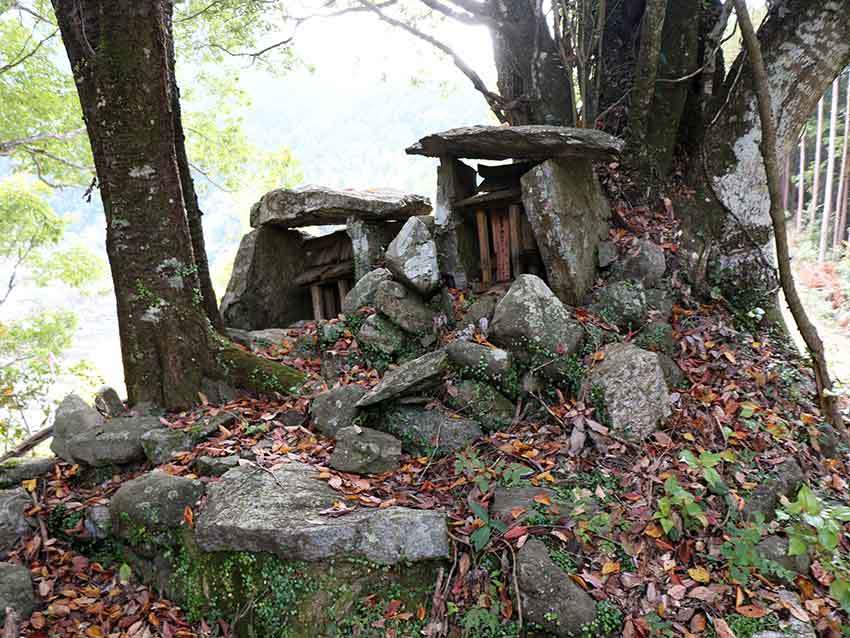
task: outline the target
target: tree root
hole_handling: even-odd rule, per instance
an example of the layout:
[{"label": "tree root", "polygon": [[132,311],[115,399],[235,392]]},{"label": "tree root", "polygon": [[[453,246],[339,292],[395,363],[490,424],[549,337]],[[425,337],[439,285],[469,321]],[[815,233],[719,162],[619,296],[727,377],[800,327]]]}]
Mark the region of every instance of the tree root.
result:
[{"label": "tree root", "polygon": [[307,375],[287,365],[266,359],[258,355],[243,350],[232,344],[224,344],[218,351],[216,356],[223,378],[237,387],[254,391],[260,393],[292,394],[307,380]]}]

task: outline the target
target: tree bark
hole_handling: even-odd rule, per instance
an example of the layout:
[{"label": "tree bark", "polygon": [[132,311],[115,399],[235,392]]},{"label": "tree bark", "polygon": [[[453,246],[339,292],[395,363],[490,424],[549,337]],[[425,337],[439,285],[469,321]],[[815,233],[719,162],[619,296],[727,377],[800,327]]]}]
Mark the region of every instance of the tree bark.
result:
[{"label": "tree bark", "polygon": [[821,154],[823,130],[823,115],[824,111],[823,98],[822,96],[817,103],[817,122],[815,140],[814,173],[813,178],[812,197],[810,207],[810,227],[814,228],[817,217],[817,208],[820,195],[820,178]]},{"label": "tree bark", "polygon": [[801,134],[799,146],[799,159],[798,182],[798,195],[795,230],[798,237],[802,229],[805,192],[805,126]]},{"label": "tree bark", "polygon": [[828,155],[824,195],[824,207],[821,222],[818,253],[818,263],[822,264],[826,258],[827,248],[830,244],[830,224],[832,216],[833,202],[833,189],[835,166],[835,149],[837,122],[839,82],[837,76],[833,83],[832,88],[830,118],[830,129],[827,151]]},{"label": "tree bark", "polygon": [[833,247],[834,254],[838,255],[846,233],[846,212],[844,204],[847,197],[848,180],[850,176],[848,172],[848,144],[850,136],[850,73],[848,73],[847,85],[845,95],[845,102],[843,136],[841,166],[838,174],[839,178],[835,209],[836,221],[834,228]]},{"label": "tree bark", "polygon": [[664,23],[668,0],[647,0],[641,26],[639,51],[631,100],[631,110],[629,118],[629,133],[632,144],[639,158],[646,152],[646,141],[650,106],[654,98]]}]

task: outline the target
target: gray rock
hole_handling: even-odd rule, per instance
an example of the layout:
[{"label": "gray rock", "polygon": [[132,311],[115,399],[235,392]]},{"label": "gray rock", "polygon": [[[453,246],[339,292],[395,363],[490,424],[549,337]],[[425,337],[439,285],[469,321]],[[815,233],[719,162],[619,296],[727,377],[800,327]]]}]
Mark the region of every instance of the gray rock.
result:
[{"label": "gray rock", "polygon": [[675,341],[673,335],[673,328],[668,323],[660,321],[651,321],[642,328],[634,340],[635,344],[644,349],[665,354],[669,356],[675,351]]},{"label": "gray rock", "polygon": [[491,431],[506,429],[512,424],[516,409],[514,404],[494,387],[482,382],[468,379],[460,382],[457,386],[453,386],[450,392],[450,403],[463,415],[474,419],[486,429]]},{"label": "gray rock", "polygon": [[270,472],[250,467],[241,467],[229,471],[219,481],[208,485],[208,502],[196,521],[196,539],[202,550],[270,552],[288,560],[304,560],[313,561],[338,557],[360,557],[380,564],[391,565],[403,562],[449,557],[449,546],[445,516],[440,512],[394,507],[381,509],[363,508],[339,517],[322,515],[341,495],[317,478],[316,469],[302,463],[288,462]]},{"label": "gray rock", "polygon": [[653,242],[646,240],[638,240],[627,255],[616,268],[612,276],[616,280],[631,280],[641,283],[646,288],[652,288],[660,282],[666,269],[666,260],[663,249]]},{"label": "gray rock", "polygon": [[445,455],[462,449],[484,435],[479,424],[471,419],[455,417],[438,408],[428,410],[421,406],[411,405],[398,405],[389,409],[382,414],[379,428],[401,438],[403,449],[412,454],[429,454],[433,452]]},{"label": "gray rock", "polygon": [[671,294],[666,290],[659,288],[651,288],[645,290],[646,305],[652,317],[665,322],[671,318],[674,303]]},{"label": "gray rock", "polygon": [[795,458],[788,458],[776,468],[774,474],[766,479],[746,498],[746,502],[742,513],[745,520],[754,521],[760,514],[766,522],[773,520],[776,510],[779,505],[781,495],[793,500],[804,481],[803,471]]},{"label": "gray rock", "polygon": [[589,128],[581,129],[547,125],[501,126],[485,126],[479,125],[452,129],[426,136],[406,149],[406,153],[434,157],[446,156],[496,160],[519,159],[539,159],[544,160],[557,157],[575,157],[590,160],[608,160],[616,158],[624,147],[624,141],[598,130]]},{"label": "gray rock", "polygon": [[58,462],[58,457],[50,457],[23,459],[11,459],[0,465],[0,488],[6,488],[19,485],[21,481],[38,477],[50,473]]},{"label": "gray rock", "polygon": [[[490,506],[490,517],[497,517],[508,524],[512,524],[524,520],[529,512],[534,511],[535,507],[542,506],[545,511],[551,511],[550,506],[538,505],[535,499],[541,497],[547,497],[554,505],[557,500],[555,492],[546,488],[529,486],[508,488],[502,487],[496,487]],[[516,513],[520,514],[515,517]]]},{"label": "gray rock", "polygon": [[309,290],[295,283],[296,278],[305,270],[304,239],[300,232],[268,227],[264,227],[251,231],[242,238],[234,263],[231,277],[221,303],[221,313],[226,326],[247,330],[285,327],[301,319],[312,317],[312,307]]},{"label": "gray rock", "polygon": [[544,631],[562,638],[570,638],[581,633],[584,626],[595,620],[596,610],[595,601],[552,561],[543,542],[535,539],[529,539],[517,554],[517,570],[524,614],[526,619],[541,626]]},{"label": "gray rock", "polygon": [[469,374],[473,374],[477,377],[484,377],[499,380],[509,371],[513,362],[511,354],[504,350],[490,347],[470,341],[456,340],[446,345],[446,351],[450,359],[456,366],[468,369]]},{"label": "gray rock", "polygon": [[379,268],[366,273],[363,277],[359,279],[355,285],[347,294],[342,303],[342,314],[351,315],[357,310],[365,306],[375,306],[375,298],[379,285],[384,281],[388,281],[392,279],[390,271],[385,268]]},{"label": "gray rock", "polygon": [[554,293],[565,302],[576,306],[593,285],[596,273],[598,244],[608,236],[610,211],[607,200],[603,195],[591,162],[584,158],[548,160],[528,171],[521,179],[524,209],[533,231],[545,267],[549,284]]},{"label": "gray rock", "polygon": [[68,394],[57,408],[54,420],[51,450],[62,459],[69,462],[75,462],[68,449],[68,443],[71,439],[87,430],[96,428],[103,423],[103,418],[95,409],[87,404],[78,396],[74,394]]},{"label": "gray rock", "polygon": [[599,292],[597,301],[591,305],[590,309],[598,314],[604,319],[624,330],[635,330],[641,326],[646,319],[647,307],[644,291],[641,285],[628,281],[620,281],[608,285]]},{"label": "gray rock", "polygon": [[365,427],[351,426],[339,430],[336,435],[336,446],[328,462],[329,466],[339,471],[363,474],[378,474],[391,471],[398,468],[401,455],[401,441],[392,435]]},{"label": "gray rock", "polygon": [[399,397],[403,395],[428,389],[440,383],[443,375],[449,364],[448,356],[444,348],[412,360],[388,371],[381,381],[356,403],[357,407],[364,407]]},{"label": "gray rock", "polygon": [[307,185],[296,189],[276,189],[265,194],[251,209],[251,227],[256,228],[267,225],[289,228],[323,225],[341,225],[346,223],[350,217],[373,221],[405,219],[412,216],[430,214],[431,206],[428,198],[391,189],[370,189],[365,191],[337,190],[321,186]]},{"label": "gray rock", "polygon": [[124,411],[125,407],[116,390],[109,386],[102,386],[96,391],[94,399],[94,407],[102,414],[109,417],[113,417],[121,415]]},{"label": "gray rock", "polygon": [[600,269],[605,269],[616,261],[618,256],[618,252],[615,244],[610,241],[601,241],[597,248],[597,262]]},{"label": "gray rock", "polygon": [[[787,620],[780,620],[780,624],[779,631],[767,630],[753,633],[751,638],[816,638],[817,634],[811,623],[803,621],[790,614]],[[789,605],[798,608],[802,608],[802,604],[799,597],[792,592],[785,590],[780,590],[779,597]]]},{"label": "gray rock", "polygon": [[427,334],[432,333],[434,328],[433,323],[434,313],[422,300],[419,296],[399,283],[392,281],[385,281],[378,285],[375,302],[377,309],[397,325],[409,333]]},{"label": "gray rock", "polygon": [[87,509],[85,515],[84,524],[91,537],[97,540],[102,540],[107,538],[111,535],[112,527],[111,515],[108,506],[102,505],[96,505]]},{"label": "gray rock", "polygon": [[202,476],[220,476],[239,465],[239,455],[229,455],[221,457],[202,456],[197,458],[193,464],[193,468],[196,473]]},{"label": "gray rock", "polygon": [[30,571],[23,566],[5,562],[0,562],[0,623],[5,622],[6,609],[10,608],[16,612],[20,620],[28,619],[35,609],[36,601]]},{"label": "gray rock", "polygon": [[[477,298],[467,309],[459,323],[459,327],[464,328],[471,325],[478,329],[484,329],[485,333],[489,332],[489,327],[492,321],[495,309],[502,295],[490,294],[483,294]],[[482,324],[482,319],[487,322]]]},{"label": "gray rock", "polygon": [[370,349],[391,356],[400,350],[404,344],[405,338],[404,332],[383,315],[375,314],[367,318],[362,324],[357,336],[357,340],[361,348]]},{"label": "gray rock", "polygon": [[174,476],[158,470],[154,470],[135,479],[125,482],[112,497],[109,506],[112,528],[121,538],[131,538],[140,528],[150,532],[160,532],[179,527],[183,521],[185,508],[194,506],[204,493],[204,484],[200,481],[178,476]]},{"label": "gray rock", "polygon": [[168,462],[175,454],[190,450],[206,438],[218,432],[220,426],[226,427],[239,420],[235,414],[224,412],[209,418],[205,418],[189,427],[180,429],[161,427],[144,432],[141,436],[141,444],[146,456],[152,463],[157,465]]},{"label": "gray rock", "polygon": [[31,521],[24,513],[34,504],[24,489],[20,488],[6,490],[0,490],[0,551],[6,551],[12,549],[22,537],[29,535],[31,528]]},{"label": "gray rock", "polygon": [[262,330],[256,330],[250,331],[233,328],[227,328],[225,333],[235,342],[241,344],[253,351],[265,350],[274,347],[283,347],[292,342],[288,329],[273,328]]},{"label": "gray rock", "polygon": [[763,558],[774,561],[786,569],[797,574],[808,575],[811,565],[811,561],[807,554],[792,556],[788,555],[789,543],[788,539],[775,535],[771,535],[762,540],[756,547],[757,553]]},{"label": "gray rock", "polygon": [[139,416],[126,416],[112,419],[108,422],[81,433],[68,441],[67,449],[76,462],[96,467],[101,466],[126,464],[146,459],[142,442],[142,436],[149,431],[164,428],[157,417]]},{"label": "gray rock", "polygon": [[202,379],[201,387],[201,391],[211,405],[223,405],[238,399],[238,391],[231,385],[219,379],[211,379],[206,377]]},{"label": "gray rock", "polygon": [[666,354],[661,353],[657,353],[658,361],[661,367],[667,387],[671,390],[682,387],[688,380],[685,374],[674,360]]},{"label": "gray rock", "polygon": [[349,217],[346,224],[346,231],[351,241],[354,264],[354,278],[357,283],[371,271],[378,267],[383,261],[386,249],[390,242],[398,233],[402,225],[402,222],[371,222],[362,220],[355,217]]},{"label": "gray rock", "polygon": [[397,279],[425,297],[429,297],[439,286],[440,282],[436,245],[426,224],[419,217],[412,217],[406,222],[397,236],[390,244],[386,253],[386,263],[387,267]]},{"label": "gray rock", "polygon": [[844,445],[841,436],[832,425],[826,423],[822,423],[817,426],[817,438],[818,446],[822,455],[826,458],[839,458]]},{"label": "gray rock", "polygon": [[358,385],[352,384],[334,388],[316,397],[312,402],[310,412],[315,429],[325,436],[334,437],[340,429],[351,426],[358,412],[357,404],[367,393],[366,389]]},{"label": "gray rock", "polygon": [[520,360],[529,364],[544,365],[541,369],[547,376],[556,376],[566,370],[568,357],[578,351],[584,337],[584,331],[580,323],[573,319],[563,304],[552,292],[541,279],[533,275],[519,275],[506,295],[498,302],[491,327],[491,337],[497,343],[508,349]]},{"label": "gray rock", "polygon": [[628,440],[641,441],[654,432],[660,423],[671,414],[670,398],[664,376],[656,354],[625,343],[606,345],[602,350],[604,357],[589,373],[583,392],[586,397],[598,392],[612,432]]}]

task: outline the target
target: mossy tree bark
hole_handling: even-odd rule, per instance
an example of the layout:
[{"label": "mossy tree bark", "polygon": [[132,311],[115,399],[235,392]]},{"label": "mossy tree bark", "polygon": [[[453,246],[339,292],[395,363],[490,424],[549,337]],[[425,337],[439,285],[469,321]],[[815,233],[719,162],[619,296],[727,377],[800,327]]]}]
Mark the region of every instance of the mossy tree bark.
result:
[{"label": "mossy tree bark", "polygon": [[[181,409],[195,404],[204,378],[223,378],[231,369],[226,360],[235,347],[218,334],[207,316],[184,190],[192,185],[181,173],[178,147],[182,148],[172,63],[171,22],[171,0],[52,0],[75,79],[94,158],[107,225],[107,248],[116,296],[123,362],[129,403],[150,401],[166,408]],[[238,375],[244,386],[266,389],[266,373]],[[279,365],[284,381],[274,385],[287,389],[303,378],[297,371]],[[255,364],[263,366],[268,362],[257,359]],[[250,367],[244,360],[238,368]]]}]

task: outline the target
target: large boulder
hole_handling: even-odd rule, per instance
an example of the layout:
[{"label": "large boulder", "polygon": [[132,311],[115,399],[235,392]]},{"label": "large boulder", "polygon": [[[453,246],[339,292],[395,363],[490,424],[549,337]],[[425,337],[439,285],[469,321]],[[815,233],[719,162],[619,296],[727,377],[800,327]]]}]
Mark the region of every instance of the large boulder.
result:
[{"label": "large boulder", "polygon": [[27,480],[41,476],[50,473],[58,462],[58,457],[47,457],[27,459],[12,459],[0,464],[0,488],[6,488],[19,485],[23,480]]},{"label": "large boulder", "polygon": [[375,314],[368,317],[362,324],[357,336],[358,345],[365,349],[379,352],[385,355],[390,356],[402,349],[405,341],[405,333],[388,319],[380,314]]},{"label": "large boulder", "polygon": [[103,423],[103,419],[99,412],[88,404],[75,394],[68,394],[57,408],[54,419],[53,434],[51,445],[51,450],[62,459],[69,462],[75,462],[68,449],[69,440],[89,429],[95,428]]},{"label": "large boulder", "polygon": [[312,467],[298,462],[287,462],[271,471],[253,467],[240,467],[229,471],[218,481],[208,486],[208,502],[196,520],[196,539],[200,548],[209,551],[236,551],[269,552],[286,559],[312,561],[336,558],[363,558],[385,566],[405,562],[449,557],[449,546],[446,522],[443,513],[401,507],[361,508],[340,517],[328,516],[326,512],[341,495],[320,480]]},{"label": "large boulder", "polygon": [[578,351],[584,337],[584,330],[579,322],[573,319],[564,305],[553,293],[540,278],[533,275],[524,274],[519,276],[496,307],[491,328],[491,339],[510,350],[521,360],[529,364],[539,365],[545,374],[552,376],[565,372],[569,363],[566,358]]},{"label": "large boulder", "polygon": [[431,334],[434,328],[433,323],[434,312],[426,305],[418,295],[401,284],[393,281],[385,281],[379,284],[375,298],[375,304],[377,309],[394,323],[409,333],[420,334]]},{"label": "large boulder", "polygon": [[427,297],[437,289],[440,283],[440,276],[437,255],[437,247],[427,226],[422,220],[416,217],[412,217],[406,222],[397,236],[390,244],[386,253],[386,265],[396,278],[412,288],[422,295]]},{"label": "large boulder", "polygon": [[461,368],[461,372],[479,377],[484,377],[498,380],[503,378],[510,370],[513,360],[511,354],[505,350],[490,347],[470,341],[456,340],[446,345],[446,351],[453,364]]},{"label": "large boulder", "polygon": [[647,304],[643,288],[640,284],[629,281],[621,281],[608,285],[599,292],[597,301],[592,304],[590,308],[608,322],[615,325],[623,330],[635,330],[641,326],[646,319],[647,311]]},{"label": "large boulder", "polygon": [[282,327],[312,316],[312,307],[309,290],[295,283],[296,278],[305,270],[304,239],[300,232],[271,227],[262,227],[248,233],[242,239],[234,263],[231,277],[221,303],[221,311],[225,324],[230,327],[248,330]]},{"label": "large boulder", "polygon": [[94,428],[86,430],[68,441],[67,448],[74,461],[95,467],[126,464],[145,460],[145,451],[142,444],[142,436],[153,430],[165,428],[156,416],[128,416],[115,418]]},{"label": "large boulder", "polygon": [[8,490],[0,490],[0,551],[7,551],[14,547],[21,538],[29,534],[31,530],[31,521],[24,513],[34,504],[22,487]]},{"label": "large boulder", "polygon": [[641,283],[645,288],[652,288],[660,282],[666,270],[666,261],[664,250],[656,244],[647,240],[637,240],[625,258],[614,268],[613,279],[618,280],[629,280]]},{"label": "large boulder", "polygon": [[379,285],[384,281],[392,280],[391,272],[385,268],[378,268],[367,273],[357,281],[355,285],[348,293],[343,300],[341,310],[343,314],[350,315],[360,308],[367,306],[373,306],[375,303],[375,298]]},{"label": "large boulder", "polygon": [[610,210],[590,162],[585,159],[547,160],[530,170],[521,178],[523,204],[545,266],[551,288],[563,302],[576,305],[593,285],[596,273],[598,244],[608,236],[608,221]]},{"label": "large boulder", "polygon": [[595,601],[562,570],[552,560],[545,545],[540,540],[532,539],[526,542],[517,554],[517,571],[524,615],[527,620],[541,626],[548,634],[564,638],[570,638],[581,634],[583,629],[595,620],[596,610]]},{"label": "large boulder", "polygon": [[183,521],[186,507],[193,508],[204,492],[204,485],[198,480],[194,480],[179,476],[174,476],[158,470],[154,470],[137,478],[123,483],[112,497],[109,506],[112,528],[120,537],[127,538],[138,536],[141,529],[150,532],[163,532],[180,526]]},{"label": "large boulder", "polygon": [[449,361],[448,356],[443,348],[407,362],[387,372],[382,380],[357,402],[357,407],[364,407],[386,401],[404,395],[429,389],[439,384],[444,373],[448,369]]},{"label": "large boulder", "polygon": [[0,562],[0,625],[5,621],[7,607],[17,613],[19,620],[29,618],[36,606],[36,601],[30,571],[23,566],[5,562]]},{"label": "large boulder", "polygon": [[627,440],[641,441],[651,434],[671,413],[670,398],[662,369],[656,354],[625,343],[617,343],[606,346],[602,349],[603,358],[589,373],[582,392],[598,407],[603,407],[605,418],[613,433]]},{"label": "large boulder", "polygon": [[314,398],[310,408],[310,412],[314,426],[321,434],[334,438],[339,430],[353,425],[358,412],[357,404],[367,393],[366,389],[359,385],[351,384],[332,389]]},{"label": "large boulder", "polygon": [[415,405],[397,405],[382,413],[379,428],[393,434],[401,439],[403,448],[411,454],[446,454],[463,449],[482,436],[483,432],[477,422],[470,419],[454,416],[438,408],[430,409]]},{"label": "large boulder", "polygon": [[363,474],[378,474],[391,471],[398,467],[401,454],[401,443],[395,436],[366,427],[351,426],[339,430],[336,435],[336,445],[328,462],[329,466],[339,471]]}]

